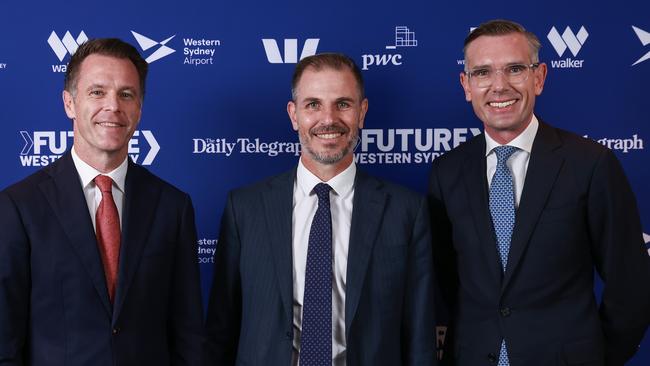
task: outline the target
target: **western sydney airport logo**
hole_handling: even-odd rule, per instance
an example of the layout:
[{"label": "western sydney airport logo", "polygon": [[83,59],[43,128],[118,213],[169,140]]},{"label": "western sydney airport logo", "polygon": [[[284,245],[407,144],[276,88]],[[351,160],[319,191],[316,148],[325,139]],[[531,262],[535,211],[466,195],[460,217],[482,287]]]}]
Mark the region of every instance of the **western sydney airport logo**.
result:
[{"label": "western sydney airport logo", "polygon": [[[217,47],[221,46],[221,41],[216,39],[211,39],[186,37],[182,38],[183,46],[183,64],[191,66],[210,65],[214,64],[214,57]],[[155,50],[146,57],[146,62],[151,63],[170,55],[177,50],[168,45],[177,35],[169,36],[161,41],[157,41],[149,37],[134,31],[130,31],[138,44],[143,51]]]},{"label": "western sydney airport logo", "polygon": [[[72,145],[73,131],[20,131],[20,135],[24,141],[24,145],[18,159],[23,167],[32,166],[45,166],[51,164],[63,155]],[[160,147],[152,132],[148,130],[139,130],[134,132],[133,136],[129,142],[128,153],[131,159],[135,162],[144,165],[151,165],[159,151]],[[149,145],[149,151],[144,155],[142,151],[142,139]]]},{"label": "western sydney airport logo", "polygon": [[[574,33],[568,25],[561,35],[554,25],[547,35],[547,38],[558,55],[559,57],[563,57],[567,48],[575,58],[576,58],[585,43],[589,35],[584,26],[581,26],[577,33]],[[556,68],[582,68],[584,60],[580,59],[574,59],[567,57],[568,58],[557,60],[551,60],[551,67]]]},{"label": "western sydney airport logo", "polygon": [[402,64],[403,52],[397,50],[412,47],[417,47],[418,42],[415,36],[415,32],[411,30],[406,26],[395,26],[394,43],[385,46],[385,52],[362,54],[362,70],[367,70],[371,67],[388,66],[399,66]]},{"label": "western sydney airport logo", "polygon": [[[650,32],[645,31],[637,27],[633,26],[632,27],[643,46],[647,46],[650,42]],[[649,59],[650,59],[650,52],[649,50],[646,54],[641,57],[635,62],[631,65],[634,66]]]},{"label": "western sydney airport logo", "polygon": [[[88,38],[83,30],[82,30],[75,39],[68,30],[61,39],[54,30],[52,31],[47,41],[50,47],[60,62],[62,62],[66,56],[74,54],[80,45],[88,40]],[[67,64],[52,64],[52,72],[66,72]]]}]

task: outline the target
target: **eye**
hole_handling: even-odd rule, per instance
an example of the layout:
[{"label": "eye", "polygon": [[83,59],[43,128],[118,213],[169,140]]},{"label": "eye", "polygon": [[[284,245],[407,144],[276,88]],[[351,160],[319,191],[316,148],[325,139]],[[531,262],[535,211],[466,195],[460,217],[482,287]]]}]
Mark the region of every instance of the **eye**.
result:
[{"label": "eye", "polygon": [[473,70],[470,74],[471,77],[478,78],[489,78],[491,74],[491,71],[488,69],[475,69],[477,70]]},{"label": "eye", "polygon": [[344,101],[339,101],[337,104],[337,108],[340,109],[346,109],[350,108],[350,104],[348,102]]},{"label": "eye", "polygon": [[134,94],[132,92],[128,91],[123,91],[119,93],[120,97],[126,99],[132,99],[134,98]]},{"label": "eye", "polygon": [[307,109],[318,109],[319,105],[320,104],[316,101],[310,101],[312,102],[308,102],[306,106]]},{"label": "eye", "polygon": [[96,97],[99,97],[104,95],[105,94],[103,90],[95,89],[96,90],[91,90],[89,93],[89,95]]},{"label": "eye", "polygon": [[512,65],[508,67],[507,68],[506,70],[508,74],[515,75],[520,74],[526,70],[526,66],[524,65]]}]

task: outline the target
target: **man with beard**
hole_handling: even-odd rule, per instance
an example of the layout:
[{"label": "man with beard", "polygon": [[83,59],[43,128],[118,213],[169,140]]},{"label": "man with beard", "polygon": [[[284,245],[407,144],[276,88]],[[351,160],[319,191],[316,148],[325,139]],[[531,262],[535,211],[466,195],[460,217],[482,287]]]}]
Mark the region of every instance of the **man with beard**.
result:
[{"label": "man with beard", "polygon": [[206,360],[208,365],[345,365],[434,365],[435,356],[432,258],[426,199],[406,189],[374,178],[357,169],[353,159],[353,151],[368,108],[360,71],[351,59],[341,54],[321,54],[305,58],[297,64],[292,83],[292,99],[286,107],[293,127],[298,133],[303,152],[297,167],[285,173],[230,193],[222,218],[220,238],[215,258],[214,279],[208,308]]}]

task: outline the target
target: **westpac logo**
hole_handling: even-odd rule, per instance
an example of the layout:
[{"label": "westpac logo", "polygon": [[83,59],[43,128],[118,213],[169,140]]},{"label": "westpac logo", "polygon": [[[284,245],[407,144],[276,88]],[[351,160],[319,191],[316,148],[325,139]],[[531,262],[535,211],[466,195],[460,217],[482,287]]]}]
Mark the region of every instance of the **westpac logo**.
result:
[{"label": "westpac logo", "polygon": [[[47,42],[55,54],[61,63],[68,54],[73,55],[77,50],[80,45],[88,40],[88,38],[82,29],[76,39],[72,35],[68,30],[61,39],[53,30],[47,40]],[[65,72],[67,68],[67,64],[52,64],[52,72]]]},{"label": "westpac logo", "polygon": [[175,34],[159,42],[145,36],[134,31],[130,31],[143,51],[146,51],[155,46],[160,46],[144,60],[148,63],[151,63],[171,54],[175,52],[175,50],[165,45],[175,37]]},{"label": "westpac logo", "polygon": [[425,129],[415,128],[402,128],[398,129],[361,129],[360,134],[360,151],[355,152],[355,163],[360,164],[428,164],[441,155],[475,136],[481,134],[481,130],[477,128],[429,128]]},{"label": "westpac logo", "polygon": [[[558,55],[560,57],[562,57],[567,49],[568,49],[574,57],[576,57],[587,39],[589,35],[584,26],[581,26],[578,32],[574,33],[568,25],[561,35],[555,27],[554,25],[547,35],[547,38]],[[551,60],[551,66],[554,68],[582,68],[584,60],[575,60],[569,57],[559,60]]]},{"label": "westpac logo", "polygon": [[[24,145],[19,155],[20,164],[24,167],[33,166],[46,166],[54,162],[64,154],[72,144],[73,140],[73,131],[20,131],[20,135],[24,141]],[[160,147],[152,132],[148,130],[139,130],[134,132],[133,136],[129,142],[128,149],[128,153],[131,159],[137,163],[141,160],[141,165],[151,165],[159,151]],[[149,146],[149,151],[142,158],[141,149],[141,135]]]},{"label": "westpac logo", "polygon": [[263,46],[265,51],[268,62],[272,64],[292,63],[296,63],[306,57],[311,56],[316,54],[320,38],[310,38],[305,41],[302,48],[299,60],[298,57],[298,39],[284,39],[284,59],[282,58],[278,44],[275,39],[262,39]]},{"label": "westpac logo", "polygon": [[[393,65],[393,66],[397,66],[401,65],[403,56],[401,53],[393,52],[389,53],[365,54],[362,55],[362,70],[368,70],[369,67]],[[418,42],[415,36],[415,32],[410,30],[407,26],[395,26],[394,43],[385,46],[385,49],[393,51],[403,47],[417,47]]]},{"label": "westpac logo", "polygon": [[[637,27],[633,26],[632,27],[643,46],[647,46],[650,42],[650,32],[645,31]],[[647,52],[647,53],[636,61],[630,66],[634,66],[640,63],[649,59],[650,59],[650,51]]]}]

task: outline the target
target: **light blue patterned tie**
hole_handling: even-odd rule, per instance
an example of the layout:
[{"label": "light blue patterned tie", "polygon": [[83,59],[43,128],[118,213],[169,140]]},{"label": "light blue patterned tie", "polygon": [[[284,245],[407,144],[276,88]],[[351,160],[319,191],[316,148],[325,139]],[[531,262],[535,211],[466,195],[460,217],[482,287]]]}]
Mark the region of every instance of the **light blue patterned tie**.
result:
[{"label": "light blue patterned tie", "polygon": [[332,361],[332,228],[330,205],[330,186],[324,183],[319,183],[313,189],[318,197],[318,207],[313,219],[309,238],[305,277],[305,283],[303,303],[302,326],[299,362],[300,366],[331,366]]},{"label": "light blue patterned tie", "polygon": [[[496,170],[490,185],[489,204],[492,221],[497,241],[497,247],[501,260],[503,273],[505,272],[507,265],[512,233],[515,221],[515,201],[514,188],[512,176],[510,171],[506,164],[507,161],[514,152],[518,150],[515,146],[498,146],[494,150],[497,156],[497,163]],[[501,345],[498,366],[509,366],[509,360],[505,340],[503,340]]]}]

